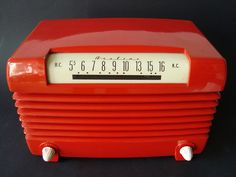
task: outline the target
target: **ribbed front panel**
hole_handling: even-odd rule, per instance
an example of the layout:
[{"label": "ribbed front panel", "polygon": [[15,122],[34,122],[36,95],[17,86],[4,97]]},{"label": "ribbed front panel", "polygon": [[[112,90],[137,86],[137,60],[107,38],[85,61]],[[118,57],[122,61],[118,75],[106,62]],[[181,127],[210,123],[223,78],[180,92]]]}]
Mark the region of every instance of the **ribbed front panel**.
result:
[{"label": "ribbed front panel", "polygon": [[200,135],[208,133],[219,97],[218,93],[177,94],[145,95],[89,95],[31,94],[14,93],[14,97],[26,136],[33,138],[45,138],[61,140],[70,138],[76,140],[90,138],[110,138],[122,139],[127,138],[133,139],[173,137],[179,136],[179,137]]}]

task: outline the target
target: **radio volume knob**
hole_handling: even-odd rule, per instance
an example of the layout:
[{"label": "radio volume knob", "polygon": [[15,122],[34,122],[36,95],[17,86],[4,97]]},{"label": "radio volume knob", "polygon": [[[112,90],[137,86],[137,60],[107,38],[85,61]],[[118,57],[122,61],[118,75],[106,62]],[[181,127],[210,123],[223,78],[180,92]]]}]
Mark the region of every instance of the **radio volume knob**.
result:
[{"label": "radio volume knob", "polygon": [[55,152],[54,148],[50,147],[44,147],[42,150],[42,157],[45,162],[48,162],[52,159],[56,152]]},{"label": "radio volume knob", "polygon": [[187,161],[191,161],[192,157],[193,157],[193,153],[192,148],[191,146],[184,146],[179,150],[181,151],[179,151],[183,158]]}]

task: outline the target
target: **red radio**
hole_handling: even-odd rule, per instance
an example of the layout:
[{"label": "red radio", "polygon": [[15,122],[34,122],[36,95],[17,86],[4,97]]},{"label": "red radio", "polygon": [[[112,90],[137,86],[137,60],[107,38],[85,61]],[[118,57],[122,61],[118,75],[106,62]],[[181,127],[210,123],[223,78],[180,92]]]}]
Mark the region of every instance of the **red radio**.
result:
[{"label": "red radio", "polygon": [[219,92],[223,90],[226,78],[226,64],[224,59],[214,48],[192,22],[181,20],[118,18],[102,19],[45,20],[40,23],[26,39],[8,61],[7,68],[7,78],[10,91],[14,92],[13,97],[16,101],[16,104],[28,146],[32,154],[41,155],[45,161],[57,161],[59,156],[66,157],[91,157],[106,158],[174,156],[176,160],[191,160],[193,155],[201,153],[207,141],[209,131],[219,96]]}]

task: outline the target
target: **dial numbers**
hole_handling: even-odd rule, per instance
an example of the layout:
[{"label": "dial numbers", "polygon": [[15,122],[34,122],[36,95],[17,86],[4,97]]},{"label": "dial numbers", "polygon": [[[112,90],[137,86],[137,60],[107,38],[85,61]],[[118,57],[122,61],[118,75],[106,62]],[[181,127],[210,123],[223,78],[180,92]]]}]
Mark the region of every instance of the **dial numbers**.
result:
[{"label": "dial numbers", "polygon": [[184,54],[172,53],[57,53],[49,55],[47,62],[47,67],[48,79],[49,83],[188,83],[189,69],[190,67],[189,60]]}]

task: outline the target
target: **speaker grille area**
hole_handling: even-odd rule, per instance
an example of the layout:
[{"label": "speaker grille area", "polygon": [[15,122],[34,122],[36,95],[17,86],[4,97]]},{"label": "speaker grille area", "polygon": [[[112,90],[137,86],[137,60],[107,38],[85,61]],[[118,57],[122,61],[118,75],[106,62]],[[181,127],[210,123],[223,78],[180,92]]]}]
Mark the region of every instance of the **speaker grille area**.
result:
[{"label": "speaker grille area", "polygon": [[56,140],[71,139],[71,141],[83,140],[93,138],[105,140],[116,139],[144,140],[145,138],[152,139],[158,139],[176,137],[207,135],[209,131],[217,103],[217,101],[220,97],[218,93],[202,93],[180,94],[124,95],[81,95],[59,94],[32,94],[14,93],[13,97],[16,101],[15,105],[18,109],[25,135],[32,140]]}]

